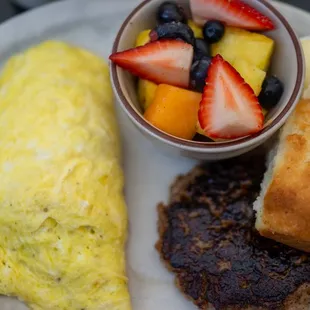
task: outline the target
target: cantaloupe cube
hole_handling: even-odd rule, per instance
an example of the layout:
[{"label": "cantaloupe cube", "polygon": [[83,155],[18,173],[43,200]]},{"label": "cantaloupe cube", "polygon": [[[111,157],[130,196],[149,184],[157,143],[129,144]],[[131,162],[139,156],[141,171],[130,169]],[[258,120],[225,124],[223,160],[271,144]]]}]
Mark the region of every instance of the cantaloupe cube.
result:
[{"label": "cantaloupe cube", "polygon": [[192,139],[196,132],[196,124],[198,120],[198,112],[200,103],[202,96],[200,93],[195,92],[172,86],[165,84],[160,84],[157,88],[154,100],[145,112],[144,117],[152,124],[159,129],[174,136],[185,139]]}]

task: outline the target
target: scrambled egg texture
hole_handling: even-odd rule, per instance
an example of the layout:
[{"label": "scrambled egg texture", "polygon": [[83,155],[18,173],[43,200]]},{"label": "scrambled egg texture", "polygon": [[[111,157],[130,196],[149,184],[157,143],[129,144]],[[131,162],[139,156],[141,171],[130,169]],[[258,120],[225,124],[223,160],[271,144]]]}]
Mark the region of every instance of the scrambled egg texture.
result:
[{"label": "scrambled egg texture", "polygon": [[0,76],[0,294],[18,297],[33,310],[131,310],[126,276],[124,247],[127,229],[127,217],[123,194],[123,175],[119,164],[120,158],[119,140],[108,70],[107,66],[101,59],[87,51],[58,41],[47,41],[9,59]]}]

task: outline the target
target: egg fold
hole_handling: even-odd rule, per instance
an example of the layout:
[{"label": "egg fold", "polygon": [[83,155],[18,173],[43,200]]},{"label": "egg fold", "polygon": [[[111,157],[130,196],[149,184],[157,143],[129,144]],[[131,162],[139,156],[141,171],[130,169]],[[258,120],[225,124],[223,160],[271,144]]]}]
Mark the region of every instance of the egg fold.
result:
[{"label": "egg fold", "polygon": [[120,164],[120,144],[107,65],[98,57],[83,49],[59,41],[47,41],[9,59],[2,71],[0,78],[0,294],[16,296],[25,302],[31,309],[40,310],[102,310],[127,310],[131,309],[126,277],[124,248],[127,230],[127,216],[123,193],[124,180]]}]

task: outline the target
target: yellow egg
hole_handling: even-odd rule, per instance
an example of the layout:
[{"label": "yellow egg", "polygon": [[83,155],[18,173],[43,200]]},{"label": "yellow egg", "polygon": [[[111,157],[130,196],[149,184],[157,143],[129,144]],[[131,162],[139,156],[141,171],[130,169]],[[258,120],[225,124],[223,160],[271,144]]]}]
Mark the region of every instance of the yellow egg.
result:
[{"label": "yellow egg", "polygon": [[11,58],[6,65],[0,77],[0,281],[0,294],[16,296],[25,301],[32,310],[66,310],[131,309],[125,271],[124,245],[126,240],[127,217],[123,194],[123,177],[119,162],[120,153],[118,133],[107,66],[100,58],[84,50],[59,42],[49,41]]}]

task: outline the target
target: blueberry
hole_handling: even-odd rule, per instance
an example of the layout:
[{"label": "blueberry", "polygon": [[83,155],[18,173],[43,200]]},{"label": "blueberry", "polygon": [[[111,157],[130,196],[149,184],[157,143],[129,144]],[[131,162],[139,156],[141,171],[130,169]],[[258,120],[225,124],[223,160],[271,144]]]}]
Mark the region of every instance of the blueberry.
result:
[{"label": "blueberry", "polygon": [[163,3],[159,6],[157,13],[157,20],[159,24],[174,22],[179,22],[186,23],[187,21],[185,13],[182,7],[176,3],[168,1]]},{"label": "blueberry", "polygon": [[194,61],[198,60],[204,57],[205,56],[210,56],[211,52],[210,49],[210,45],[202,39],[195,39],[194,48]]},{"label": "blueberry", "polygon": [[176,39],[180,39],[192,45],[194,45],[195,40],[193,31],[192,30],[187,24],[172,22],[173,23],[168,23],[159,25],[152,30],[150,34],[150,37],[152,41],[165,38]]},{"label": "blueberry", "polygon": [[192,89],[196,91],[203,92],[204,87],[205,85],[205,81],[207,74],[208,69],[211,63],[212,59],[213,58],[205,56],[202,58],[194,62],[191,68],[190,77],[190,85]]},{"label": "blueberry", "polygon": [[260,93],[258,98],[260,103],[265,109],[269,109],[274,107],[279,101],[280,100],[284,90],[284,86],[282,82],[276,77],[274,76],[270,76],[265,79],[263,83],[261,92]]},{"label": "blueberry", "polygon": [[207,42],[211,44],[220,41],[223,36],[225,31],[225,27],[224,24],[219,21],[214,20],[210,20],[206,22],[203,28],[203,32],[204,38]]}]

